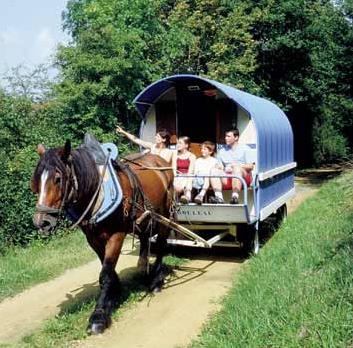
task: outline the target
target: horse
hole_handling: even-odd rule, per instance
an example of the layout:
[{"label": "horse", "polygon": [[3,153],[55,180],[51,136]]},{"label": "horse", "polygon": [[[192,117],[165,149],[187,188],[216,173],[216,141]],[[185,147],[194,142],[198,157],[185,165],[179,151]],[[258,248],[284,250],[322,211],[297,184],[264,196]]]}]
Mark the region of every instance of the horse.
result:
[{"label": "horse", "polygon": [[[102,265],[99,277],[100,292],[94,310],[89,319],[87,330],[89,334],[100,334],[111,324],[111,314],[119,299],[119,278],[115,270],[125,237],[129,233],[133,232],[138,235],[140,242],[139,258],[137,266],[146,276],[148,280],[148,290],[155,292],[160,291],[164,280],[162,260],[165,253],[168,234],[168,228],[156,222],[153,218],[153,213],[166,217],[170,217],[173,191],[173,173],[168,162],[157,155],[147,154],[127,157],[127,163],[117,159],[115,168],[118,180],[122,189],[122,201],[116,210],[107,218],[96,224],[90,222],[94,204],[90,207],[88,202],[94,202],[101,180],[101,176],[93,157],[86,147],[81,147],[72,150],[70,141],[66,141],[63,147],[47,149],[42,145],[38,145],[37,150],[40,157],[31,180],[31,189],[38,197],[36,208],[33,219],[34,225],[43,233],[53,233],[62,214],[72,216],[85,235],[88,242],[98,256]],[[150,245],[150,236],[157,234],[156,247],[156,259],[150,270],[148,260]],[[128,162],[128,158],[134,159]]]}]

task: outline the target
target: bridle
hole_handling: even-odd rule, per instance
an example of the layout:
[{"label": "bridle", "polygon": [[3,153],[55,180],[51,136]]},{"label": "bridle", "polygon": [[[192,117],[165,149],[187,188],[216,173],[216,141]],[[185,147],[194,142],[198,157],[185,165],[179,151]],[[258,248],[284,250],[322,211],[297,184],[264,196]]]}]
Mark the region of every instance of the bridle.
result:
[{"label": "bridle", "polygon": [[[63,219],[63,212],[66,206],[71,203],[74,203],[77,198],[78,194],[78,183],[71,157],[70,157],[65,165],[66,175],[66,179],[63,197],[59,208],[55,208],[51,207],[41,204],[36,205],[35,213],[46,214],[46,220],[56,229],[58,228],[59,224]],[[63,177],[62,171],[57,168],[56,169],[61,175]]]},{"label": "bridle", "polygon": [[[70,156],[65,166],[66,170],[66,180],[63,198],[59,208],[55,208],[42,205],[36,205],[35,213],[41,213],[46,214],[46,220],[55,228],[54,231],[58,228],[59,224],[63,219],[63,213],[66,207],[70,204],[77,202],[78,192],[78,181],[75,172],[71,156]],[[91,208],[97,197],[102,185],[108,163],[110,159],[110,154],[106,158],[100,179],[97,188],[92,197],[86,208],[79,218],[70,226],[70,229],[77,227],[84,219],[88,212]],[[54,217],[55,214],[58,217]],[[87,220],[86,223],[90,223]],[[60,170],[57,171],[61,172]]]}]

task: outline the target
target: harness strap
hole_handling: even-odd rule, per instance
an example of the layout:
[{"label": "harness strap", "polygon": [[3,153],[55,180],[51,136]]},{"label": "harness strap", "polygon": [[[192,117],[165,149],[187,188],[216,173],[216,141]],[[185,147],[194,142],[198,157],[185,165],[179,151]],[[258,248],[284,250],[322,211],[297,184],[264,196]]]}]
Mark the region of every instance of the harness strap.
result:
[{"label": "harness strap", "polygon": [[[129,159],[125,157],[122,157],[123,160],[136,165],[142,168],[142,169],[153,170],[162,170],[160,171],[169,170],[173,170],[173,168],[172,166],[164,167],[157,167],[147,166]],[[143,154],[141,157],[144,156]],[[138,158],[140,158],[139,156]]]},{"label": "harness strap", "polygon": [[[128,178],[133,191],[131,202],[132,208],[132,212],[129,217],[134,221],[136,217],[136,211],[142,209],[143,211],[148,210],[154,211],[153,205],[143,191],[142,186],[136,174],[132,170],[129,165],[124,163],[120,161],[115,161],[116,167],[122,171]],[[138,203],[141,199],[143,206],[139,205]]]},{"label": "harness strap", "polygon": [[60,212],[61,210],[59,208],[55,208],[49,207],[45,205],[37,204],[36,207],[36,212],[41,213],[55,214]]},{"label": "harness strap", "polygon": [[[54,230],[55,231],[58,227],[61,220],[63,209],[69,195],[70,197],[71,191],[68,195],[69,184],[71,180],[70,173],[70,167],[66,165],[66,172],[67,178],[65,186],[63,198],[61,202],[61,204],[59,208],[54,208],[43,205],[36,205],[36,212],[39,213],[44,213],[48,215],[46,218],[47,222],[49,219],[55,225]],[[71,161],[71,156],[69,160],[70,160],[71,170],[73,169],[73,165]],[[56,220],[52,215],[57,213],[58,217]]]},{"label": "harness strap", "polygon": [[72,161],[71,164],[71,174],[70,179],[72,182],[71,189],[67,199],[68,202],[72,202],[71,201],[75,202],[77,198],[78,186],[78,182],[74,167]]},{"label": "harness strap", "polygon": [[110,159],[110,155],[106,156],[106,160],[103,169],[102,174],[100,178],[99,185],[98,183],[97,188],[85,210],[80,217],[70,228],[71,229],[72,229],[79,225],[82,221],[91,208],[96,199],[99,192],[101,188],[101,186],[103,182],[106,171],[107,166]]},{"label": "harness strap", "polygon": [[[135,230],[138,230],[139,234],[143,233],[141,230],[138,222],[142,222],[143,219],[139,220],[145,213],[145,217],[147,217],[146,213],[148,210],[150,218],[146,227],[145,231],[149,230],[148,246],[147,255],[147,274],[149,274],[149,269],[150,247],[153,228],[153,225],[155,221],[153,217],[154,209],[152,204],[148,197],[145,194],[142,188],[140,181],[129,165],[120,161],[116,161],[115,163],[118,169],[120,169],[123,173],[127,175],[129,181],[133,191],[131,202],[131,212],[129,216],[131,220],[133,228],[133,238],[135,234]],[[137,209],[143,212],[141,216],[137,220]],[[138,203],[142,200],[142,204]]]}]

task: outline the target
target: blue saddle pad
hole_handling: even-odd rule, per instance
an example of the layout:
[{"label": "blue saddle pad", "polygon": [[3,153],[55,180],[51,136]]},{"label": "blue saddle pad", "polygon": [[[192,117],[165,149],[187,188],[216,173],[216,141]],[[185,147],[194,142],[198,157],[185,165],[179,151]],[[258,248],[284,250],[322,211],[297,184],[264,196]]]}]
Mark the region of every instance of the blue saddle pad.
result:
[{"label": "blue saddle pad", "polygon": [[121,202],[123,197],[122,190],[112,163],[118,156],[118,152],[117,148],[114,144],[110,143],[106,143],[101,145],[102,150],[106,156],[107,164],[105,172],[102,183],[102,187],[104,194],[102,203],[98,211],[94,216],[94,223],[98,223],[105,219],[117,209]]}]

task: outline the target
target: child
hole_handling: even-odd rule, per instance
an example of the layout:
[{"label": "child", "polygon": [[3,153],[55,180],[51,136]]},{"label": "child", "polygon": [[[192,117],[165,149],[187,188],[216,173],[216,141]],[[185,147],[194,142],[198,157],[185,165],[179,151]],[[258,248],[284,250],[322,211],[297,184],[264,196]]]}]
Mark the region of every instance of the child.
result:
[{"label": "child", "polygon": [[[195,175],[210,175],[213,168],[217,167],[218,161],[214,156],[216,145],[210,141],[206,141],[201,144],[201,156],[195,162],[195,166],[194,171]],[[207,178],[195,178],[193,181],[193,187],[198,190],[200,190],[196,197],[194,198],[194,202],[198,204],[202,204],[206,193],[210,185],[210,180],[207,176]]]},{"label": "child", "polygon": [[[184,136],[178,138],[177,147],[177,156],[173,156],[173,168],[175,174],[186,174],[190,175],[194,173],[194,166],[196,159],[195,155],[189,151],[190,141],[190,137]],[[191,179],[186,177],[175,177],[174,182],[174,188],[178,198],[181,194],[180,201],[181,203],[186,204],[190,202],[191,198]]]}]

